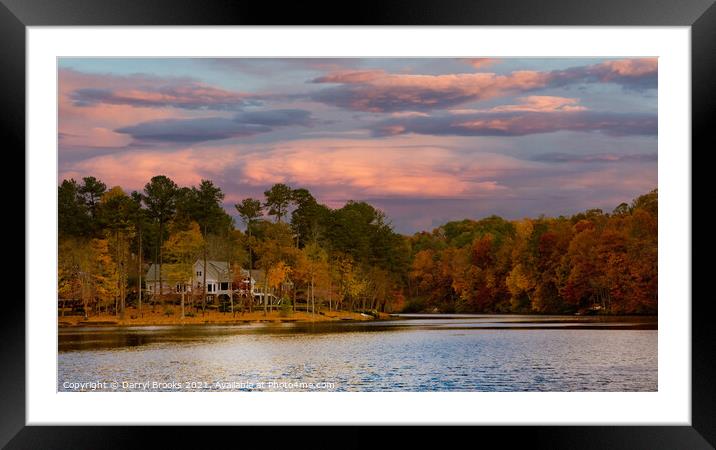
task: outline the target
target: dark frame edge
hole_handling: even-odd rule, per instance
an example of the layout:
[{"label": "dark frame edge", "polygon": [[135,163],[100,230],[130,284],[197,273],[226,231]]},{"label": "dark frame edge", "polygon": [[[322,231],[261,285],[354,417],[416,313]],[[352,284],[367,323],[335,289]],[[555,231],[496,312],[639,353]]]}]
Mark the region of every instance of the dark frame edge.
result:
[{"label": "dark frame edge", "polygon": [[[3,43],[0,47],[0,61],[3,61],[3,68],[0,72],[0,90],[5,112],[1,122],[3,127],[6,149],[15,151],[22,149],[22,170],[12,170],[14,176],[24,177],[26,167],[25,154],[25,60],[26,37],[25,26],[4,4],[0,3],[0,39]],[[21,307],[7,308],[3,313],[3,325],[0,329],[0,355],[2,359],[2,370],[0,370],[0,405],[3,405],[0,411],[0,447],[8,442],[25,424],[26,415],[25,392],[25,303]],[[22,213],[23,236],[27,239],[25,231],[26,219],[25,203],[23,200]],[[16,185],[22,185],[26,193],[25,179],[21,178]],[[25,255],[23,251],[23,271],[25,271]]]},{"label": "dark frame edge", "polygon": [[[702,192],[694,182],[694,168],[700,167],[693,164],[693,156],[697,147],[702,154],[714,148],[715,142],[712,129],[713,115],[716,110],[716,91],[713,86],[716,75],[716,2],[712,4],[692,25],[691,31],[692,93],[692,204],[692,242],[695,226],[704,224],[693,220],[694,205],[698,205],[693,196]],[[692,294],[692,387],[692,425],[712,446],[716,448],[716,410],[713,403],[716,398],[716,369],[714,365],[714,355],[716,355],[716,341],[710,319],[716,308],[702,297],[698,299]],[[700,273],[699,279],[708,279],[703,266],[694,266],[694,247],[692,243],[692,291],[695,274]],[[703,256],[706,250],[698,247],[697,252]],[[699,236],[705,236],[700,231]]]},{"label": "dark frame edge", "polygon": [[287,2],[278,8],[256,2],[246,1],[207,0],[200,5],[191,0],[156,0],[121,2],[93,0],[2,0],[24,24],[33,26],[80,25],[280,25],[442,25],[454,26],[491,25],[600,26],[668,26],[693,24],[713,2],[712,0],[602,0],[598,2],[579,0],[412,0],[408,6],[405,2],[390,0],[364,0],[347,14],[336,11],[333,4],[321,1],[301,2]]},{"label": "dark frame edge", "polygon": [[[703,301],[692,303],[692,426],[657,427],[599,426],[514,427],[518,433],[510,432],[506,442],[526,436],[552,448],[575,447],[601,448],[714,448],[716,444],[716,413],[713,402],[716,397],[716,372],[713,365],[716,343],[710,322],[712,305]],[[0,371],[0,446],[10,448],[58,448],[57,444],[73,442],[75,448],[120,447],[137,442],[125,438],[140,429],[146,432],[147,427],[26,427],[25,346],[25,308],[16,308],[9,312],[1,332],[0,347],[4,369]],[[0,89],[8,113],[3,119],[7,148],[25,148],[25,57],[27,25],[69,25],[101,23],[76,15],[71,19],[73,11],[64,11],[65,16],[52,17],[51,23],[42,23],[47,17],[47,12],[33,11],[28,17],[28,8],[44,6],[29,1],[16,16],[3,2],[0,6],[0,34],[3,44],[0,48],[0,57],[5,63],[0,75]],[[711,0],[710,6],[703,8],[703,1],[691,5],[690,17],[696,17],[695,21],[683,24],[682,19],[656,20],[651,24],[692,25],[692,149],[698,147],[705,150],[707,145],[713,148],[713,136],[708,127],[716,104],[713,82],[716,76],[716,4]],[[185,444],[194,440],[205,444],[205,437],[191,427],[161,427],[157,433],[161,437]],[[483,427],[480,434],[490,434],[505,441],[507,432],[500,427]],[[420,17],[406,17],[394,21],[426,24],[427,17],[424,12]],[[611,17],[610,24],[635,25],[629,21]],[[124,12],[118,20],[132,25],[131,14]],[[229,427],[221,427],[221,434],[228,433]],[[410,433],[415,434],[418,428],[410,428]],[[464,22],[469,14],[455,22]],[[26,225],[24,208],[22,226]],[[333,427],[343,434],[343,427]],[[534,17],[536,23],[547,22]],[[23,159],[23,171],[23,176],[27,168]],[[239,23],[247,21],[243,14]],[[445,437],[437,430],[434,435]],[[25,24],[18,16],[27,19]],[[377,21],[386,21],[384,16]]]}]

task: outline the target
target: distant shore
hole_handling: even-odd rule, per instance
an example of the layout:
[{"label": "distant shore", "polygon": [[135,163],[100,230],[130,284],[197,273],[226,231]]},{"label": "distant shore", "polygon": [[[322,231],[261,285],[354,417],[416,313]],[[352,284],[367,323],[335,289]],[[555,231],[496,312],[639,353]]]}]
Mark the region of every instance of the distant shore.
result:
[{"label": "distant shore", "polygon": [[119,315],[107,314],[93,315],[86,319],[81,315],[58,315],[58,327],[125,326],[180,325],[218,324],[223,325],[267,322],[272,323],[345,321],[363,321],[387,319],[391,316],[386,313],[380,313],[375,317],[357,312],[337,311],[318,311],[314,314],[303,311],[292,312],[274,311],[264,314],[263,309],[255,309],[251,312],[221,312],[214,310],[207,310],[203,313],[187,309],[182,319],[179,307],[172,309],[170,314],[165,312],[162,307],[156,307],[153,312],[151,306],[143,308],[141,315],[136,308],[127,308],[124,319],[120,319]]}]

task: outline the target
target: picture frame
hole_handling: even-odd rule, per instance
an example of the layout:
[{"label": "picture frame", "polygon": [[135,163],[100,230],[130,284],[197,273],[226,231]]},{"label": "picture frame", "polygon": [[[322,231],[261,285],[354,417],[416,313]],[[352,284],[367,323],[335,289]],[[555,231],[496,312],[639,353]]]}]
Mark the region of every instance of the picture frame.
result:
[{"label": "picture frame", "polygon": [[[710,113],[716,109],[713,81],[716,71],[716,7],[711,0],[692,0],[685,2],[650,0],[596,2],[556,0],[538,2],[518,1],[425,1],[411,2],[410,9],[396,1],[364,5],[351,14],[316,15],[322,9],[319,3],[310,5],[296,4],[280,8],[248,2],[201,4],[185,1],[151,1],[128,5],[105,0],[85,1],[38,1],[2,0],[0,19],[3,45],[1,49],[5,68],[0,74],[7,114],[3,120],[8,149],[25,147],[25,62],[26,28],[34,26],[249,25],[440,25],[601,26],[690,26],[692,38],[692,150],[698,146],[705,150],[712,138],[707,129]],[[555,448],[712,448],[716,443],[716,422],[713,356],[716,352],[714,334],[708,322],[711,308],[707,300],[691,302],[692,320],[692,426],[571,426],[515,427],[509,431],[498,427],[481,427],[480,438],[496,438],[507,444],[528,443],[533,446]],[[123,447],[142,441],[139,433],[151,434],[153,438],[184,443],[204,441],[201,430],[188,427],[131,428],[123,427],[45,427],[25,425],[25,355],[26,317],[24,307],[6,311],[6,326],[2,327],[2,363],[0,391],[1,413],[0,444],[13,448],[72,448]],[[440,439],[442,431],[423,428],[393,434],[425,435]],[[272,445],[286,445],[291,442],[287,432],[278,432]],[[237,434],[230,427],[222,427],[211,436]],[[336,426],[336,434],[355,433]]]}]

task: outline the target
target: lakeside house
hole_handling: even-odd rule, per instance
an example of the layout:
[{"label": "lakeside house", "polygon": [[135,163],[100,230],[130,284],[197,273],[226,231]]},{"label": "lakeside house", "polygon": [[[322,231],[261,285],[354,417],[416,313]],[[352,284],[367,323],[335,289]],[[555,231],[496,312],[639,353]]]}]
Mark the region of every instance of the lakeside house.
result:
[{"label": "lakeside house", "polygon": [[[241,268],[239,273],[233,274],[228,262],[224,261],[207,260],[204,268],[204,262],[201,258],[196,260],[192,268],[192,277],[184,283],[169,281],[167,275],[172,269],[173,264],[163,264],[163,273],[160,290],[159,264],[152,264],[146,274],[145,279],[146,291],[151,295],[175,295],[185,293],[190,294],[194,292],[200,295],[203,291],[204,271],[206,276],[206,284],[207,302],[212,303],[217,299],[228,298],[232,296],[244,296],[251,295],[257,303],[263,302],[264,292],[265,272],[260,269],[252,269],[250,275],[248,270]],[[268,298],[272,301],[276,298],[269,292]]]}]

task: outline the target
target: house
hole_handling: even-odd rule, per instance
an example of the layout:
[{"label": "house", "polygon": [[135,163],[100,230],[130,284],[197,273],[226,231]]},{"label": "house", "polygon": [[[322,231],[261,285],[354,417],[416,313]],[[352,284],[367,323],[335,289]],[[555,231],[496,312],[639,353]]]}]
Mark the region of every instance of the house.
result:
[{"label": "house", "polygon": [[[206,269],[204,269],[204,261],[200,257],[193,265],[191,278],[183,283],[170,282],[166,274],[171,273],[173,264],[163,264],[163,274],[161,284],[161,294],[166,295],[174,295],[184,293],[192,293],[201,294],[203,290],[204,272],[206,272],[206,292],[210,302],[217,298],[234,295],[244,296],[250,293],[255,302],[262,303],[264,294],[265,271],[252,268],[250,276],[248,269],[240,269],[241,281],[237,282],[237,277],[232,274],[228,262],[224,261],[207,260]],[[145,277],[146,288],[150,295],[158,294],[160,290],[159,269],[158,264],[152,264]],[[269,301],[274,301],[276,297],[269,293]]]},{"label": "house", "polygon": [[[206,282],[206,291],[209,296],[231,295],[233,291],[231,271],[230,271],[228,262],[222,261],[207,260],[205,269],[203,259],[197,259],[192,268],[192,275],[190,279],[183,283],[169,282],[166,274],[171,271],[172,264],[164,264],[162,268],[165,275],[162,276],[161,287],[161,294],[178,294],[195,292],[200,294],[203,290],[203,283]],[[150,294],[160,294],[159,268],[158,264],[152,264],[149,269],[146,275],[146,287]],[[203,276],[206,271],[206,277]]]},{"label": "house", "polygon": [[[228,262],[207,260],[205,270],[203,259],[198,259],[193,266],[192,279],[190,284],[176,285],[174,289],[182,289],[191,291],[202,292],[204,279],[206,281],[206,293],[211,296],[231,295],[233,291],[232,284],[232,275]],[[204,276],[204,269],[206,273]]]},{"label": "house", "polygon": [[[145,286],[149,294],[154,295],[160,293],[160,289],[159,264],[151,264],[151,265],[145,276]],[[175,292],[173,288],[168,281],[166,273],[170,271],[172,264],[163,264],[163,271],[165,275],[161,277],[161,294],[171,294]]]}]

